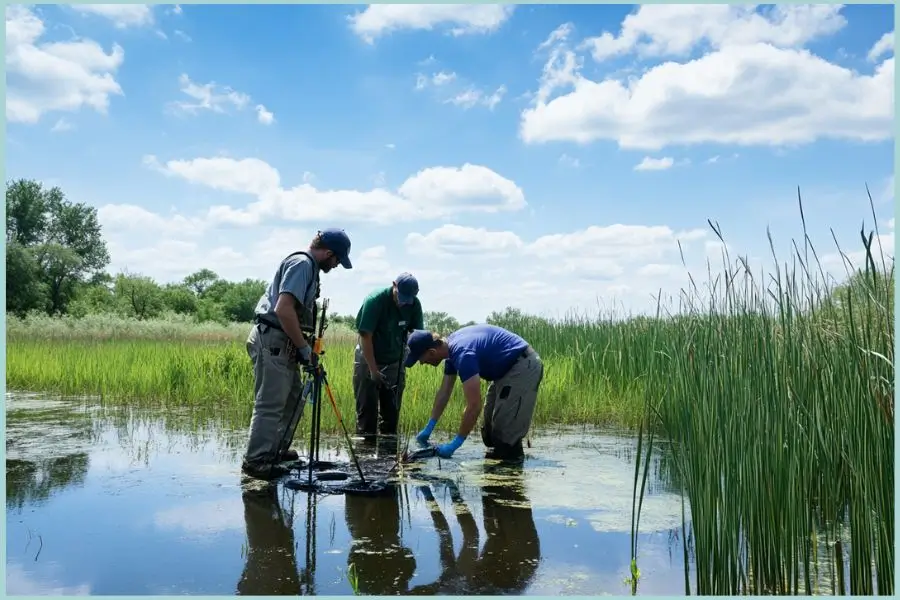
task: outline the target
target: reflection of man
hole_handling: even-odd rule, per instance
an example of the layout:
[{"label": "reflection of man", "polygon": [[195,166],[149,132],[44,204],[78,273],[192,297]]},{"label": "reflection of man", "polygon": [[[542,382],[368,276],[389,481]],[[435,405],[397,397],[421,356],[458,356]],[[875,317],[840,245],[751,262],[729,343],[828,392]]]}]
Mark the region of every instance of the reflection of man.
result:
[{"label": "reflection of man", "polygon": [[479,586],[478,593],[502,594],[523,593],[535,575],[540,558],[540,542],[530,504],[524,492],[524,476],[522,463],[485,465],[485,474],[496,482],[482,488],[483,523],[487,538],[479,559],[474,577]]},{"label": "reflection of man", "polygon": [[412,551],[401,544],[400,525],[399,487],[392,485],[389,493],[375,497],[360,496],[349,494],[345,495],[345,518],[353,542],[348,558],[348,565],[355,564],[360,593],[368,595],[395,595],[405,593],[416,568],[416,562]]},{"label": "reflection of man", "polygon": [[301,593],[295,553],[295,545],[292,525],[287,519],[277,497],[277,486],[270,485],[262,489],[245,489],[242,494],[248,547],[245,567],[237,587],[237,595],[297,595]]},{"label": "reflection of man", "polygon": [[524,481],[522,465],[518,463],[485,465],[485,475],[497,482],[484,486],[482,498],[483,524],[487,539],[479,554],[478,528],[454,484],[448,481],[454,506],[464,508],[455,510],[463,535],[462,549],[457,557],[453,556],[453,543],[449,526],[427,486],[423,490],[432,507],[432,517],[440,538],[442,574],[434,583],[417,586],[408,591],[410,595],[463,594],[496,595],[525,593],[534,576],[540,559],[540,544],[531,509],[524,493]]}]

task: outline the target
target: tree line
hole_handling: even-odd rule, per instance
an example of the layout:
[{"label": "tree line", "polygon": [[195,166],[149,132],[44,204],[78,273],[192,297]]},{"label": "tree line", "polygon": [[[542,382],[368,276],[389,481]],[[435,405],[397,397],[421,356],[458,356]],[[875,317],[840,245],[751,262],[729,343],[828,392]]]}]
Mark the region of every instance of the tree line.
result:
[{"label": "tree line", "polygon": [[[125,272],[112,275],[106,270],[111,260],[95,207],[69,201],[59,187],[46,187],[38,180],[19,179],[6,183],[7,311],[21,317],[33,312],[55,316],[70,315],[78,317],[90,314],[111,313],[141,319],[157,318],[168,313],[187,315],[199,322],[250,322],[256,306],[268,283],[262,280],[227,281],[210,269],[202,269],[187,276],[180,282],[161,284],[142,274]],[[444,312],[428,311],[424,314],[426,326],[442,333],[448,333],[462,326],[455,318]],[[331,322],[352,327],[356,316],[331,313]]]}]

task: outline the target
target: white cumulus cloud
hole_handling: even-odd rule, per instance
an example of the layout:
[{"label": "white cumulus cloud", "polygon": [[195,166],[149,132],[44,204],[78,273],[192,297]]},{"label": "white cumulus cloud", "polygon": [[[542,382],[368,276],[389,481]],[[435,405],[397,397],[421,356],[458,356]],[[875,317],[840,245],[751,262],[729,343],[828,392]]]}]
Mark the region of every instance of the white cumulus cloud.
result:
[{"label": "white cumulus cloud", "polygon": [[407,251],[411,254],[422,256],[455,256],[459,255],[502,256],[521,250],[525,245],[517,234],[510,231],[491,231],[484,228],[471,228],[450,224],[446,224],[424,235],[414,232],[407,235],[406,240]]},{"label": "white cumulus cloud", "polygon": [[388,33],[404,29],[421,30],[432,30],[439,27],[449,27],[449,32],[456,36],[468,34],[489,33],[498,29],[512,14],[514,7],[510,5],[423,4],[422,4],[371,4],[363,10],[348,17],[353,32],[368,43],[373,43],[375,39]]},{"label": "white cumulus cloud", "polygon": [[38,43],[45,32],[44,22],[29,9],[21,6],[8,6],[6,10],[6,62],[7,90],[6,113],[8,121],[30,124],[37,123],[44,114],[54,112],[76,112],[85,106],[106,115],[112,95],[124,95],[115,75],[124,60],[124,50],[114,43],[108,55],[97,42],[88,39]]},{"label": "white cumulus cloud", "polygon": [[71,4],[70,8],[81,13],[98,15],[112,21],[117,28],[137,27],[150,26],[154,21],[152,5],[140,4]]},{"label": "white cumulus cloud", "polygon": [[144,158],[145,165],[162,173],[222,191],[249,194],[257,197],[256,201],[243,208],[221,205],[211,207],[206,216],[211,222],[247,226],[256,225],[270,218],[291,221],[319,221],[323,219],[334,219],[383,224],[436,218],[468,212],[484,214],[520,210],[526,206],[524,192],[512,181],[486,167],[467,163],[459,167],[429,167],[411,176],[393,192],[380,187],[368,191],[348,190],[319,190],[307,181],[288,189],[283,187],[279,172],[264,161],[254,158],[235,159],[223,157],[168,161],[162,165],[154,155]]},{"label": "white cumulus cloud", "polygon": [[193,101],[182,100],[170,102],[170,107],[176,112],[181,112],[189,114],[195,114],[202,110],[206,110],[218,113],[225,113],[228,106],[240,109],[245,108],[250,102],[250,96],[242,92],[238,92],[227,86],[221,86],[215,82],[210,82],[202,85],[192,81],[188,75],[183,73],[179,77],[180,90]]},{"label": "white cumulus cloud", "polygon": [[416,73],[415,91],[420,92],[430,88],[435,97],[444,104],[452,104],[465,110],[480,106],[493,110],[503,99],[508,89],[502,84],[492,92],[487,88],[460,76],[455,72],[439,71],[429,76],[422,73]]},{"label": "white cumulus cloud", "polygon": [[273,123],[275,119],[274,114],[266,109],[264,105],[260,104],[259,103],[256,107],[258,121],[265,125],[269,125]]},{"label": "white cumulus cloud", "polygon": [[[619,37],[591,38],[580,47],[591,49],[595,59],[628,52],[684,58],[683,63],[673,59],[648,68],[636,77],[593,80],[581,74],[585,59],[570,47],[571,25],[560,26],[539,49],[549,54],[533,104],[521,113],[520,136],[526,143],[566,141],[584,144],[600,140],[612,140],[624,148],[658,150],[667,146],[706,143],[749,145],[803,144],[824,138],[870,141],[889,139],[893,125],[894,61],[892,57],[876,65],[870,74],[856,72],[828,61],[800,47],[807,40],[836,31],[844,24],[835,7],[787,7],[770,12],[767,19],[737,7],[672,6],[646,6],[627,19]],[[694,59],[684,56],[705,41],[713,50]]]},{"label": "white cumulus cloud", "polygon": [[847,21],[840,13],[841,5],[795,5],[779,6],[760,12],[756,11],[759,5],[695,5],[674,4],[670,5],[644,5],[623,20],[619,36],[605,31],[599,36],[586,39],[582,45],[590,50],[595,61],[602,61],[619,54],[634,53],[646,57],[685,56],[704,42],[717,49],[730,45],[743,45],[764,43],[779,47],[799,47],[816,38],[835,33],[845,26]]},{"label": "white cumulus cloud", "polygon": [[644,157],[642,161],[633,168],[637,171],[660,170],[666,170],[671,168],[674,164],[673,158],[669,157],[658,158]]},{"label": "white cumulus cloud", "polygon": [[871,48],[867,56],[868,60],[872,62],[876,61],[884,55],[889,53],[893,53],[894,47],[894,31],[889,32],[884,34]]},{"label": "white cumulus cloud", "polygon": [[527,243],[512,231],[499,231],[448,224],[437,228],[426,234],[410,233],[406,239],[407,253],[458,260],[482,261],[486,256],[494,259],[502,257],[518,259],[525,268],[553,267],[579,279],[592,280],[606,280],[622,276],[629,270],[636,270],[650,262],[654,263],[656,271],[667,275],[678,268],[658,261],[677,255],[679,241],[685,244],[706,238],[706,230],[699,229],[677,232],[665,226],[625,225],[591,226],[579,231],[541,236]]}]

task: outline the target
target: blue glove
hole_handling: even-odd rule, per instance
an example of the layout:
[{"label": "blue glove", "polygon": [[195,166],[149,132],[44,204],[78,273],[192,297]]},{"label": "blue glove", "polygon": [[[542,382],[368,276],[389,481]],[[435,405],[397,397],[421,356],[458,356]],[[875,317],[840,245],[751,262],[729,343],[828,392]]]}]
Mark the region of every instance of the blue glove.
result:
[{"label": "blue glove", "polygon": [[453,441],[446,444],[440,445],[436,448],[437,455],[443,458],[450,458],[457,449],[462,445],[466,438],[458,434]]},{"label": "blue glove", "polygon": [[436,425],[436,421],[434,419],[430,419],[428,423],[424,429],[420,433],[416,435],[416,440],[421,446],[426,446],[429,438],[433,430]]}]

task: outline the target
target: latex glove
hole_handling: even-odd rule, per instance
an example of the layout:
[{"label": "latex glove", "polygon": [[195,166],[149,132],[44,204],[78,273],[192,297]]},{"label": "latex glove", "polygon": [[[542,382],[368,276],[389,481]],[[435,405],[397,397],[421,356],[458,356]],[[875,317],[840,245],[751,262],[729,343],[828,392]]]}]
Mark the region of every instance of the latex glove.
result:
[{"label": "latex glove", "polygon": [[437,446],[436,451],[437,455],[443,458],[450,458],[457,449],[462,445],[465,440],[466,439],[458,434],[454,439],[454,440],[448,443]]},{"label": "latex glove", "polygon": [[436,424],[436,420],[431,419],[426,426],[415,438],[418,444],[422,446],[427,446],[429,438]]},{"label": "latex glove", "polygon": [[304,363],[309,363],[311,358],[311,348],[308,344],[301,348],[296,348],[295,352],[296,361]]}]

